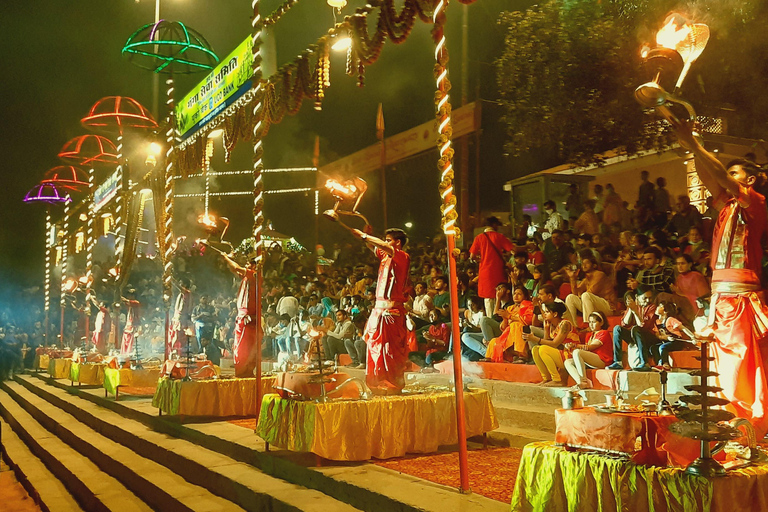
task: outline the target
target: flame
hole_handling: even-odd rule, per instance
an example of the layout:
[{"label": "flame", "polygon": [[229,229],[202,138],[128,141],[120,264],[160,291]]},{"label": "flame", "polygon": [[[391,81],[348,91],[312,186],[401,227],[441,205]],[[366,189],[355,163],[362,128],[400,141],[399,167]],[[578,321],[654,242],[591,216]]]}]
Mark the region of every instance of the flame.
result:
[{"label": "flame", "polygon": [[656,41],[658,45],[671,49],[678,50],[678,46],[687,39],[691,31],[690,25],[686,22],[680,27],[677,23],[685,20],[680,17],[672,15],[668,19],[668,21],[656,35]]},{"label": "flame", "polygon": [[326,188],[330,191],[333,196],[340,198],[349,199],[353,199],[358,189],[352,184],[344,185],[333,179],[328,179],[325,184]]},{"label": "flame", "polygon": [[203,214],[201,214],[198,218],[198,223],[202,224],[209,227],[213,228],[217,227],[216,218],[206,213]]},{"label": "flame", "polygon": [[78,285],[77,281],[74,279],[70,278],[65,281],[64,287],[64,291],[67,293],[72,293],[77,289]]}]

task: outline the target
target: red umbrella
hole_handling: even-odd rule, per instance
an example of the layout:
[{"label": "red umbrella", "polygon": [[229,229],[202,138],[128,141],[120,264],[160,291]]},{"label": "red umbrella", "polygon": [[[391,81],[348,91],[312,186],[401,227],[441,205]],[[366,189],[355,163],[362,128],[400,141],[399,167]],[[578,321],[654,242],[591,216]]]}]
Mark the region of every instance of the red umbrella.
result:
[{"label": "red umbrella", "polygon": [[74,166],[57,166],[46,172],[41,184],[49,184],[54,186],[58,189],[81,190],[89,186],[88,179],[84,171]]},{"label": "red umbrella", "polygon": [[132,98],[120,96],[110,96],[101,99],[92,106],[88,114],[80,121],[85,127],[93,130],[111,133],[122,133],[127,129],[153,129],[158,127],[157,123],[148,110]]},{"label": "red umbrella", "polygon": [[117,165],[117,150],[115,145],[107,138],[99,135],[87,134],[72,139],[65,144],[58,155],[63,161],[86,167],[91,167],[97,165]]}]

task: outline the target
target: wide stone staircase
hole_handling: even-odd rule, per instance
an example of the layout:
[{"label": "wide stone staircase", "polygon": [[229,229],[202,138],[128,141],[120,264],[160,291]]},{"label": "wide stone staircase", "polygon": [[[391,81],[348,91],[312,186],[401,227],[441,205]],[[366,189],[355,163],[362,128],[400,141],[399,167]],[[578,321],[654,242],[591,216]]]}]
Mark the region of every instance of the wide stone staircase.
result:
[{"label": "wide stone staircase", "polygon": [[281,451],[266,451],[263,441],[250,429],[224,421],[183,423],[176,418],[159,416],[150,399],[122,396],[120,401],[104,397],[104,388],[72,387],[69,381],[55,380],[42,373],[17,375],[13,380],[0,383],[0,422],[5,459],[43,510],[57,511],[227,511],[232,510],[267,511],[443,511],[508,510],[508,505],[476,494],[465,496],[452,489],[368,463],[329,464],[317,467],[314,456]]}]

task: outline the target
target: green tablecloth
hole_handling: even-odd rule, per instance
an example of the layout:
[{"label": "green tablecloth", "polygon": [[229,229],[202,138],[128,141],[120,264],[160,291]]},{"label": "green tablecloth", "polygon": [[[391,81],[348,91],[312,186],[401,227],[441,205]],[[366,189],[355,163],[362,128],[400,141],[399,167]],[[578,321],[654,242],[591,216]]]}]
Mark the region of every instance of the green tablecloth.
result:
[{"label": "green tablecloth", "polygon": [[710,480],[685,474],[683,469],[637,465],[627,460],[609,457],[601,454],[569,451],[550,442],[538,442],[525,445],[511,503],[511,511],[561,512],[603,512],[612,511],[633,512],[690,512],[694,511],[741,512],[768,510],[768,463],[729,471],[727,476]]}]

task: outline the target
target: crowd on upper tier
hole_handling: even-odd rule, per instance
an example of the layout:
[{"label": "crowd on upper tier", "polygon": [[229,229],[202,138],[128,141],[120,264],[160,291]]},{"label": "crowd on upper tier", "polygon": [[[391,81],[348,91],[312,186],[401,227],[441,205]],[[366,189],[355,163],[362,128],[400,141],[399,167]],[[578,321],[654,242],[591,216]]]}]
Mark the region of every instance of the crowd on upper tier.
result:
[{"label": "crowd on upper tier", "polygon": [[[703,212],[691,205],[687,195],[671,198],[662,176],[653,181],[643,170],[633,208],[610,186],[593,185],[587,199],[575,184],[564,204],[543,203],[544,220],[536,226],[527,215],[513,226],[504,226],[495,218],[488,219],[486,227],[457,258],[461,353],[468,360],[536,364],[546,385],[564,385],[569,373],[581,387],[591,386],[584,369],[628,366],[642,372],[654,366],[670,368],[669,352],[691,348],[692,331],[706,324],[710,291],[710,239],[718,213],[710,200]],[[305,251],[284,250],[278,243],[267,248],[262,291],[263,354],[282,362],[306,358],[310,343],[310,331],[321,332],[324,358],[333,359],[348,353],[352,365],[365,368],[367,356],[362,330],[374,305],[378,260],[363,244],[350,241],[335,245],[318,255]],[[408,315],[410,359],[426,372],[452,352],[449,281],[445,239],[440,235],[431,240],[410,243],[405,247],[411,258]],[[195,307],[192,316],[200,347],[215,361],[232,349],[239,278],[229,272],[221,257],[194,244],[182,243],[174,255],[174,278],[190,280]],[[165,311],[162,303],[161,266],[157,259],[139,255],[123,292],[140,303],[140,323],[136,335],[144,356],[163,353]],[[101,304],[85,306],[83,292],[68,299],[63,340],[58,340],[58,314],[50,316],[49,344],[76,346],[84,337],[84,309],[102,307],[112,318],[112,329],[125,325],[125,309],[111,288],[99,285],[94,292]],[[36,310],[35,318],[16,321],[19,310],[7,308],[2,313],[2,350],[13,350],[45,344],[40,308],[26,308],[24,315]],[[94,275],[109,267],[111,262],[96,263]],[[625,344],[633,347],[625,364]],[[762,193],[765,181],[755,188]]]}]

